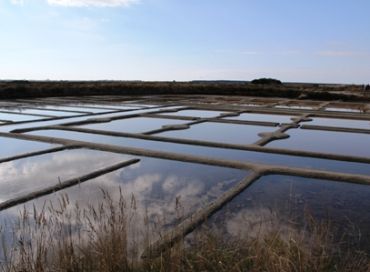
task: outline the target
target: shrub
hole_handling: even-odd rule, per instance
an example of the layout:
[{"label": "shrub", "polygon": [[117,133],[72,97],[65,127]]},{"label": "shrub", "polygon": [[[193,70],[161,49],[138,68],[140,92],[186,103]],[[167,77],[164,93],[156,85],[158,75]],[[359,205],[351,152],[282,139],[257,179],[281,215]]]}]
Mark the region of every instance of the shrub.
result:
[{"label": "shrub", "polygon": [[282,85],[282,82],[279,80],[271,78],[261,78],[259,79],[255,79],[250,82],[253,84],[257,84],[274,85]]}]

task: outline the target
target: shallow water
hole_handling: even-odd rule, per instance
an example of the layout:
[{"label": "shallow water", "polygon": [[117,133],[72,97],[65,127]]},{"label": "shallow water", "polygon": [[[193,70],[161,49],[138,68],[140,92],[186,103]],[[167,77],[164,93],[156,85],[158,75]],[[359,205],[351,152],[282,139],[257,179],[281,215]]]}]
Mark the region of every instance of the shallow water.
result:
[{"label": "shallow water", "polygon": [[140,133],[163,128],[161,126],[170,125],[185,124],[191,122],[187,120],[177,120],[156,118],[140,117],[134,117],[136,118],[131,118],[116,120],[110,122],[102,123],[90,124],[79,126],[83,128],[101,130],[121,132]]},{"label": "shallow water", "polygon": [[151,150],[185,154],[222,159],[277,165],[333,171],[338,172],[370,175],[370,168],[369,164],[359,163],[354,163],[339,161],[292,156],[239,150],[180,144],[129,138],[109,136],[77,132],[57,130],[39,130],[27,134],[43,136],[69,139],[73,140],[90,142],[113,145],[139,148],[143,148]]},{"label": "shallow water", "polygon": [[219,111],[215,111],[199,110],[181,110],[177,112],[174,112],[162,113],[166,115],[182,116],[195,117],[206,118],[210,118],[220,116],[218,115],[222,114],[226,112]]},{"label": "shallow water", "polygon": [[0,137],[0,146],[1,144],[0,153],[0,159],[3,159],[7,157],[11,157],[22,154],[41,150],[56,147],[57,145],[33,141],[21,140],[12,138],[4,137]]},{"label": "shallow water", "polygon": [[354,128],[365,129],[369,129],[370,131],[370,120],[366,121],[358,120],[344,119],[326,118],[322,118],[316,117],[310,122],[308,122],[304,124],[311,125],[317,125],[322,126],[337,127]]},{"label": "shallow water", "polygon": [[370,157],[370,134],[365,134],[341,132],[336,132],[316,130],[300,129],[289,129],[286,133],[290,135],[290,138],[282,140],[271,141],[267,146],[272,147],[311,151],[336,154],[358,156]]},{"label": "shallow water", "polygon": [[40,123],[39,119],[35,120],[35,122],[28,123],[24,124],[11,124],[4,126],[0,126],[0,131],[3,132],[8,132],[16,129],[20,129],[36,127],[42,126],[59,125],[67,123],[84,121],[90,119],[108,118],[125,116],[127,115],[145,113],[151,112],[156,110],[147,109],[143,109],[145,110],[136,110],[123,112],[111,113],[95,115],[88,115],[79,117],[65,118],[60,119],[56,120],[46,121],[41,121]]},{"label": "shallow water", "polygon": [[79,108],[82,110],[92,111],[95,112],[95,110],[113,111],[116,110],[128,110],[139,109],[144,108],[136,105],[131,105],[113,104],[103,104],[105,103],[99,104],[79,103],[69,103],[64,105],[65,109],[72,108],[77,110]]},{"label": "shallow water", "polygon": [[92,117],[88,116],[90,117],[82,117],[68,118],[55,120],[47,121],[41,121],[37,120],[34,122],[27,123],[21,124],[9,124],[1,126],[0,127],[0,131],[3,132],[9,132],[13,130],[19,129],[23,129],[35,127],[44,126],[59,125],[65,123],[81,121],[83,121]]},{"label": "shallow water", "polygon": [[0,163],[0,202],[8,200],[31,192],[40,189],[57,184],[71,178],[76,178],[97,170],[131,158],[133,156],[128,156],[82,149],[74,150],[66,150],[12,161],[8,162]]},{"label": "shallow water", "polygon": [[332,111],[343,112],[347,112],[360,113],[363,111],[359,109],[347,108],[340,108],[332,107],[328,107],[324,109],[326,110],[324,111]]},{"label": "shallow water", "polygon": [[34,103],[36,104],[30,103],[25,103],[24,106],[26,107],[30,107],[37,108],[40,110],[47,110],[51,111],[56,110],[60,111],[71,112],[75,111],[75,114],[79,113],[82,114],[92,113],[87,109],[79,107],[77,108],[71,108],[67,106],[56,105],[52,105],[40,103]]},{"label": "shallow water", "polygon": [[17,122],[22,121],[38,120],[43,119],[48,119],[48,117],[34,116],[28,115],[16,114],[0,112],[0,120],[7,121]]},{"label": "shallow water", "polygon": [[215,214],[209,222],[232,236],[245,235],[257,235],[261,231],[272,231],[278,229],[284,235],[292,225],[287,222],[296,222],[299,226],[310,220],[308,216],[313,216],[317,222],[329,220],[332,228],[337,232],[339,239],[343,233],[350,234],[351,230],[346,228],[352,228],[352,234],[357,235],[360,231],[362,240],[360,244],[364,247],[369,248],[368,243],[370,239],[370,218],[366,212],[370,209],[370,186],[304,178],[276,175],[261,177],[246,190],[230,202],[219,212]]},{"label": "shallow water", "polygon": [[233,120],[252,121],[272,122],[281,123],[290,123],[292,122],[291,118],[295,117],[294,116],[280,115],[267,114],[251,113],[243,113],[238,116],[223,118],[226,119]]},{"label": "shallow water", "polygon": [[[135,194],[135,204],[154,221],[159,218],[166,227],[172,227],[182,219],[215,199],[232,186],[250,173],[246,171],[188,163],[142,157],[140,163],[121,169],[54,194],[25,203],[31,210],[34,203],[38,209],[47,201],[57,204],[62,194],[68,194],[71,203],[77,200],[84,208],[90,203],[96,204],[103,200],[102,190],[106,191],[117,201],[120,186],[128,202]],[[212,218],[209,222],[223,225],[229,234],[235,234],[243,228],[250,232],[254,231],[254,226],[263,220],[293,218],[301,223],[306,207],[317,218],[324,218],[328,213],[340,228],[347,218],[360,226],[363,235],[369,235],[370,219],[365,212],[370,209],[370,186],[354,185],[328,181],[275,175],[262,177]],[[54,185],[69,178],[76,177],[136,156],[79,149],[58,152],[0,164],[0,202],[47,186]],[[56,130],[39,130],[27,134],[61,138],[128,147],[144,148],[151,150],[271,165],[286,166],[346,173],[370,175],[370,164],[348,162],[227,149],[170,143]],[[267,146],[338,154],[370,157],[370,135],[362,134],[295,129],[287,130],[290,139],[273,141]],[[163,132],[157,135],[161,136],[236,144],[252,144],[260,139],[257,133],[277,131],[277,127],[214,123],[200,123],[192,126],[188,129]],[[183,124],[191,121],[156,118],[137,117],[84,125],[80,127],[111,131],[139,133],[159,129],[164,125]],[[143,107],[158,107],[149,103],[130,102],[109,104],[95,104],[92,97],[84,103],[66,102],[62,106],[54,105],[40,106],[40,110],[27,111],[31,113],[52,113],[58,116],[59,112],[51,109],[65,109],[100,113],[117,109],[132,109]],[[137,113],[148,113],[164,109],[178,109],[179,105],[160,108],[138,110],[41,122],[36,119],[41,117],[14,115],[32,119],[36,121],[28,124],[0,126],[0,131],[4,131],[35,126],[53,125],[98,118],[106,118],[122,116]],[[5,138],[1,138],[0,158],[57,146],[42,143]],[[244,113],[239,116],[224,118],[239,120],[291,123],[291,115]],[[368,121],[319,118],[304,124],[364,128],[370,125]],[[202,117],[218,117],[224,111],[190,110],[181,110],[163,115]],[[0,213],[0,220],[17,218],[23,204]],[[289,108],[306,109],[304,106],[288,105]],[[248,226],[240,220],[248,220]]]},{"label": "shallow water", "polygon": [[[119,109],[113,109],[101,107],[90,107],[88,106],[84,107],[84,105],[67,104],[63,104],[63,108],[71,110],[82,111],[92,113],[97,113],[110,112],[116,110],[121,110]],[[63,109],[62,108],[62,107],[57,106],[53,106],[49,108]]]},{"label": "shallow water", "polygon": [[12,110],[13,112],[18,113],[36,114],[43,115],[51,116],[56,117],[69,116],[82,115],[82,113],[67,112],[59,111],[55,111],[39,109],[33,109],[19,108],[16,110]]},{"label": "shallow water", "polygon": [[32,103],[32,101],[28,101],[30,102],[23,105],[30,107],[35,107],[35,106],[41,110],[54,110],[52,109],[71,111],[76,111],[90,113],[98,113],[109,112],[117,110],[131,109],[130,108],[122,107],[122,108],[101,104],[95,104],[72,102],[67,101],[63,100],[50,100],[52,101],[45,100],[47,101],[43,101]]},{"label": "shallow water", "polygon": [[275,108],[290,109],[295,109],[308,110],[312,110],[313,108],[313,106],[297,105],[279,105],[275,106]]},{"label": "shallow water", "polygon": [[254,104],[252,103],[248,103],[246,104],[232,104],[236,106],[237,106],[241,105],[239,106],[254,107],[264,107],[264,104],[256,104],[258,103]]},{"label": "shallow water", "polygon": [[[28,208],[32,215],[34,208],[40,212],[45,203],[48,208],[52,202],[54,207],[58,207],[61,196],[67,195],[72,209],[77,201],[80,210],[87,208],[91,205],[96,206],[104,201],[103,191],[109,194],[116,204],[120,195],[120,188],[128,206],[135,204],[136,213],[140,216],[146,215],[151,222],[157,222],[166,227],[171,227],[177,220],[186,216],[218,197],[226,190],[245,177],[249,172],[239,170],[210,166],[157,159],[142,158],[139,163],[126,167],[72,187],[3,211],[0,215],[0,222],[11,222],[17,218],[24,207]],[[143,229],[143,220],[136,228]],[[89,160],[82,164],[86,169]],[[99,162],[98,158],[94,158],[91,162]]]},{"label": "shallow water", "polygon": [[214,142],[237,144],[252,144],[261,138],[257,134],[264,132],[273,132],[278,128],[272,127],[259,126],[247,125],[233,124],[213,123],[202,123],[193,125],[188,129],[184,130],[168,131],[157,134],[161,136],[179,138],[199,140]]}]

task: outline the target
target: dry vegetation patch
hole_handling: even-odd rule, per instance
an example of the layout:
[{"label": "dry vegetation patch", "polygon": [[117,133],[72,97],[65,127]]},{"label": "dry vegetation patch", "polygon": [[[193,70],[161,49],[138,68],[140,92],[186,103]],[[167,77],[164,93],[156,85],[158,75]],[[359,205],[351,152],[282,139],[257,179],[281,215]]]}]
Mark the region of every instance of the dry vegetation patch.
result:
[{"label": "dry vegetation patch", "polygon": [[60,198],[57,204],[46,203],[42,209],[23,210],[17,222],[13,227],[12,242],[3,242],[3,260],[1,264],[2,271],[370,271],[370,258],[365,252],[343,246],[346,241],[334,242],[329,224],[325,222],[316,222],[308,216],[307,221],[308,227],[303,231],[296,228],[289,228],[289,232],[277,224],[274,228],[264,226],[264,220],[259,223],[260,232],[248,235],[248,223],[243,234],[231,237],[212,227],[205,225],[165,252],[161,257],[154,259],[141,259],[140,256],[144,248],[156,239],[160,239],[164,223],[157,220],[153,222],[138,210],[134,196],[127,201],[121,192],[119,199],[114,199],[107,193],[102,191],[103,199],[100,204],[80,207],[78,203],[71,203],[66,195]]}]

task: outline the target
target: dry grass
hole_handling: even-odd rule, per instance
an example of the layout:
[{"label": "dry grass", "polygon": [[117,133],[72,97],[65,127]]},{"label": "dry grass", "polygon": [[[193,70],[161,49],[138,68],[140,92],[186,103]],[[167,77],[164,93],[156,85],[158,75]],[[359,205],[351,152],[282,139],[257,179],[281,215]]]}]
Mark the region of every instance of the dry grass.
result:
[{"label": "dry grass", "polygon": [[363,92],[363,86],[359,85],[342,85],[336,86],[317,84],[307,84],[303,83],[274,85],[268,84],[254,84],[242,82],[203,81],[195,82],[165,82],[123,81],[24,81],[0,81],[0,99],[31,98],[42,97],[69,96],[100,95],[125,95],[130,96],[153,95],[223,95],[228,96],[233,95],[271,97],[297,98],[304,97],[307,99],[355,101],[362,102],[368,99]]},{"label": "dry grass", "polygon": [[61,198],[57,205],[45,205],[40,211],[35,208],[31,211],[24,209],[14,230],[11,244],[3,243],[3,250],[6,254],[1,266],[2,271],[165,271],[370,271],[370,258],[364,252],[343,249],[340,245],[333,241],[329,224],[315,222],[308,218],[310,228],[304,232],[292,229],[288,235],[282,233],[278,227],[268,231],[261,231],[258,235],[234,237],[227,236],[205,226],[164,253],[160,258],[141,260],[140,255],[143,249],[161,234],[160,222],[151,222],[146,215],[140,217],[134,196],[127,202],[121,193],[119,198],[113,200],[111,196],[103,191],[103,200],[99,205],[84,207],[71,203],[66,195]]}]

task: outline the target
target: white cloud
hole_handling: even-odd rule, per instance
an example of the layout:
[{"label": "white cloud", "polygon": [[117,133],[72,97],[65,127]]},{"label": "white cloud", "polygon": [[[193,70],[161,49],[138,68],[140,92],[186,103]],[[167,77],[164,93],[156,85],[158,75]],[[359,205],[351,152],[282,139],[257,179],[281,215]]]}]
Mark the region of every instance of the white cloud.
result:
[{"label": "white cloud", "polygon": [[23,5],[24,4],[24,0],[11,0],[11,3],[15,5]]},{"label": "white cloud", "polygon": [[[111,7],[126,6],[126,7],[139,2],[139,0],[47,0],[47,2],[51,5],[63,6],[78,7],[94,6],[99,7]],[[14,1],[21,1],[19,0],[11,0]]]},{"label": "white cloud", "polygon": [[253,51],[242,51],[241,54],[246,55],[256,55],[261,54],[261,52]]},{"label": "white cloud", "polygon": [[327,57],[352,57],[361,56],[365,56],[368,55],[364,52],[350,51],[342,51],[330,50],[326,50],[328,51],[323,51],[317,52],[317,55]]}]

